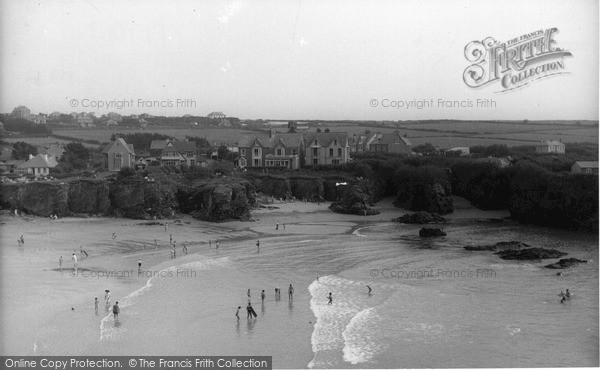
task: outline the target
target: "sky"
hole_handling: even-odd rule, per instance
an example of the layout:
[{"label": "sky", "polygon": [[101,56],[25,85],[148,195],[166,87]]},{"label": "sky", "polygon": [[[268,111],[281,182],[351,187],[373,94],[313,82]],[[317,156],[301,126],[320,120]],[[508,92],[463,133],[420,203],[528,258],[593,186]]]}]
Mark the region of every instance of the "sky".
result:
[{"label": "sky", "polygon": [[[204,116],[215,110],[240,119],[315,120],[402,120],[427,119],[512,120],[598,120],[599,55],[598,0],[423,0],[391,1],[369,0],[159,1],[155,0],[21,1],[0,0],[0,112],[11,112],[14,107],[25,104],[33,113],[70,112],[93,112],[98,116],[109,112],[177,116],[188,114]],[[492,37],[500,43],[537,31],[555,28],[554,45],[572,54],[555,60],[562,61],[561,74],[533,80],[519,88],[506,91],[498,80],[475,88],[466,85],[462,74],[472,63],[465,58],[466,44]]]}]

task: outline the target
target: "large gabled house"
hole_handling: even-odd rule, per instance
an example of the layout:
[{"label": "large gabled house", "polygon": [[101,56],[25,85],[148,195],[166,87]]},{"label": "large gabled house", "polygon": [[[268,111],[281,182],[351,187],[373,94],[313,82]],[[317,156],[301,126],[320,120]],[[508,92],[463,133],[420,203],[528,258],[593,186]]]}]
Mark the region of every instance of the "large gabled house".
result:
[{"label": "large gabled house", "polygon": [[243,168],[246,167],[282,167],[292,169],[298,169],[302,165],[301,160],[303,156],[303,135],[299,133],[271,133],[269,134],[245,135],[241,137],[238,143],[238,165]]},{"label": "large gabled house", "polygon": [[106,155],[107,165],[108,171],[118,171],[124,167],[129,167],[133,168],[135,160],[135,154],[133,144],[127,144],[123,138],[118,138],[114,141],[113,141],[106,146],[102,152],[102,153]]},{"label": "large gabled house", "polygon": [[305,146],[305,165],[334,165],[347,163],[350,158],[350,147],[347,133],[343,132],[315,132],[311,133],[307,133],[304,140]]},{"label": "large gabled house", "polygon": [[53,157],[46,154],[37,154],[36,156],[30,155],[28,160],[21,164],[16,167],[16,172],[22,174],[32,174],[36,177],[47,176],[49,175],[49,169],[57,166],[58,162]]},{"label": "large gabled house", "polygon": [[402,136],[397,132],[391,132],[389,133],[384,133],[376,136],[372,141],[369,146],[370,151],[377,152],[384,152],[400,154],[412,154],[412,145],[410,141],[406,136]]},{"label": "large gabled house", "polygon": [[545,141],[547,140],[544,140],[537,144],[536,144],[535,148],[537,153],[555,153],[564,154],[565,152],[565,146],[561,141],[551,140]]}]

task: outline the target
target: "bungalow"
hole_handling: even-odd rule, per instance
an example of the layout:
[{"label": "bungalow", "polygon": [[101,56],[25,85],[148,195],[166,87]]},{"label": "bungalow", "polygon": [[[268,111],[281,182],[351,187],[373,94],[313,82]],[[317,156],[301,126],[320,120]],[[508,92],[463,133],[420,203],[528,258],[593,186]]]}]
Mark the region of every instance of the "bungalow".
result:
[{"label": "bungalow", "polygon": [[347,133],[343,132],[318,132],[306,134],[305,145],[305,154],[306,158],[305,163],[308,165],[321,165],[332,164],[334,165],[347,163],[350,158],[349,142]]},{"label": "bungalow", "polygon": [[34,158],[33,154],[29,156],[29,160],[17,166],[16,172],[22,174],[32,174],[36,177],[45,176],[49,176],[49,169],[55,167],[59,164],[53,157],[46,154],[37,154]]},{"label": "bungalow", "polygon": [[197,150],[195,141],[183,141],[161,140],[153,140],[151,143],[150,154],[152,155],[158,151],[160,152],[156,156],[161,166],[173,166],[177,167],[182,166],[193,166],[197,164]]},{"label": "bungalow", "polygon": [[565,152],[565,146],[560,140],[558,141],[553,140],[547,141],[542,140],[540,144],[539,142],[535,147],[537,153],[555,153],[564,154]]},{"label": "bungalow", "polygon": [[135,160],[135,154],[133,144],[127,144],[122,138],[118,138],[107,145],[101,153],[106,154],[108,171],[118,171],[124,167],[133,167]]},{"label": "bungalow", "polygon": [[221,119],[226,117],[226,115],[221,112],[210,112],[207,117],[213,119]]},{"label": "bungalow", "polygon": [[470,148],[468,147],[456,147],[445,150],[444,153],[447,155],[451,155],[466,156],[470,155]]},{"label": "bungalow", "polygon": [[571,169],[571,173],[578,173],[593,174],[597,175],[599,172],[599,162],[597,161],[577,161],[572,165]]}]

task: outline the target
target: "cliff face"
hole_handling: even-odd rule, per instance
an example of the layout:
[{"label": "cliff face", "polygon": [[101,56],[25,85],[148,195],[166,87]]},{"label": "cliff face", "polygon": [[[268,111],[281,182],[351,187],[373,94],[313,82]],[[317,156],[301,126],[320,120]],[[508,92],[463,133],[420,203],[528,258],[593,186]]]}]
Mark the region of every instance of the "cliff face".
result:
[{"label": "cliff face", "polygon": [[331,210],[338,213],[354,214],[359,215],[374,215],[379,214],[379,211],[368,208],[370,197],[360,185],[344,185],[342,186],[338,186],[340,195],[337,201],[333,203],[330,207]]},{"label": "cliff face", "polygon": [[16,208],[31,214],[42,216],[48,216],[55,214],[62,216],[66,215],[70,213],[68,205],[69,183],[64,183],[33,182],[25,184],[2,184],[0,187],[1,201],[3,208]]},{"label": "cliff face", "polygon": [[194,218],[206,221],[219,222],[234,220],[251,220],[250,210],[255,203],[255,192],[254,187],[246,181],[230,182],[213,182],[202,183],[193,190],[181,205],[181,211],[192,214]]},{"label": "cliff face", "polygon": [[106,181],[98,180],[78,180],[67,183],[68,189],[67,205],[69,213],[81,214],[99,214],[103,215],[108,214],[110,210],[109,185]]}]

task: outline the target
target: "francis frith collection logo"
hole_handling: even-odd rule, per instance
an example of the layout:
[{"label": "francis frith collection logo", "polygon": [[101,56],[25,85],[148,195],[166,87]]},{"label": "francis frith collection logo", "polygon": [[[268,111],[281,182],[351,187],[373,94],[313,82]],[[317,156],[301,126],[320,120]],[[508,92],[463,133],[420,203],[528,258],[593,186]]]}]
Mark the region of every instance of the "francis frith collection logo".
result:
[{"label": "francis frith collection logo", "polygon": [[464,70],[463,79],[468,86],[476,88],[497,83],[502,88],[497,92],[503,92],[522,87],[538,79],[556,75],[566,73],[564,58],[572,55],[570,52],[557,47],[554,37],[558,32],[557,28],[539,29],[501,43],[490,36],[480,41],[473,41],[466,45],[464,52],[465,57],[469,62],[473,63]]}]

